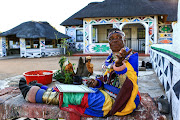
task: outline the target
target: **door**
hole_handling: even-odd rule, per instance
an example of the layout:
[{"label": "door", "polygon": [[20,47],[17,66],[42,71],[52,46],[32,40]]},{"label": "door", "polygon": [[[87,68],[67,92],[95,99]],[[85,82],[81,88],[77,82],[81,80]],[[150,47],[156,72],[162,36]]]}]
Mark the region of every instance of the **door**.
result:
[{"label": "door", "polygon": [[139,28],[137,29],[137,33],[138,47],[138,52],[141,53],[145,53],[145,29],[143,28]]}]

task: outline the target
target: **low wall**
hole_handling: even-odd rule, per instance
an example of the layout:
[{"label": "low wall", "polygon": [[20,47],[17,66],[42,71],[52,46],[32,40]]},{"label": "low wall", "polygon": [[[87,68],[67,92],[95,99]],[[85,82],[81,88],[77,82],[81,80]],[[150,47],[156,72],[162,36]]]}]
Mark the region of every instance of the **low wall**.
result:
[{"label": "low wall", "polygon": [[25,101],[18,87],[9,87],[2,90],[0,90],[0,120],[4,120],[11,119],[19,117],[38,118],[51,119],[63,118],[67,120],[165,120],[159,118],[163,118],[162,117],[157,108],[155,103],[154,103],[152,98],[146,93],[141,93],[141,100],[140,104],[136,110],[132,113],[128,115],[124,116],[113,116],[101,118],[84,115],[82,116],[76,112],[73,111],[71,112],[64,111],[59,109],[58,105],[50,105],[34,103],[30,103]]},{"label": "low wall", "polygon": [[174,120],[179,120],[180,118],[180,98],[180,54],[178,54],[174,52],[172,52],[174,48],[173,49],[171,45],[167,45],[157,44],[151,46],[150,59],[153,66],[154,70],[159,78],[159,79],[163,86],[167,96],[169,102],[172,110],[172,115]]},{"label": "low wall", "polygon": [[24,55],[28,58],[40,57],[51,56],[57,56],[63,54],[64,51],[63,48],[47,48],[42,50],[38,49],[26,49],[26,55]]}]

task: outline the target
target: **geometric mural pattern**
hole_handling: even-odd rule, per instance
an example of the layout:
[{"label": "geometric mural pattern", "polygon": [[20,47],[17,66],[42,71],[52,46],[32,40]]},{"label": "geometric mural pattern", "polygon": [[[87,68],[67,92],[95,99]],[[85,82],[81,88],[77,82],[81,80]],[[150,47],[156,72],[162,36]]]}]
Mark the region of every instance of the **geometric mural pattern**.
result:
[{"label": "geometric mural pattern", "polygon": [[159,38],[158,41],[160,44],[172,44],[172,36],[171,38],[163,37],[161,38]]},{"label": "geometric mural pattern", "polygon": [[32,50],[34,49],[28,49],[26,52],[26,57],[29,58],[37,58],[49,56],[57,56],[63,54],[63,48],[54,48],[52,49],[46,49],[40,52],[40,49]]},{"label": "geometric mural pattern", "polygon": [[171,24],[169,25],[165,24],[167,25],[159,25],[159,33],[172,33],[173,31]]},{"label": "geometric mural pattern", "polygon": [[[69,27],[65,29],[67,35],[71,37],[71,38],[67,40],[70,44],[71,43],[77,44],[75,46],[77,51],[83,51],[83,42],[76,42],[76,33],[77,35],[76,30],[84,29],[80,26],[67,26]],[[72,50],[71,47],[70,49]],[[74,49],[73,51],[75,51]]]},{"label": "geometric mural pattern", "polygon": [[158,39],[158,43],[163,44],[172,44],[172,33],[173,31],[171,23],[165,24],[161,23],[160,25],[159,23],[159,28]]},{"label": "geometric mural pattern", "polygon": [[76,42],[76,47],[77,51],[83,51],[83,42]]},{"label": "geometric mural pattern", "polygon": [[20,56],[24,58],[26,57],[26,44],[25,39],[20,39]]},{"label": "geometric mural pattern", "polygon": [[164,54],[151,49],[150,55],[150,59],[153,66],[155,72],[159,78],[160,81],[163,86],[169,102],[171,106],[172,109],[173,119],[179,119],[180,117],[179,113],[178,112],[180,111],[180,107],[178,106],[180,102],[180,68],[180,63],[179,63],[173,59],[169,60],[167,55]]},{"label": "geometric mural pattern", "polygon": [[2,57],[6,56],[6,40],[1,38],[0,43],[1,41],[0,46],[0,57]]},{"label": "geometric mural pattern", "polygon": [[[151,35],[150,33],[149,39],[149,43],[152,44],[153,44],[154,40],[153,42],[154,30],[153,31],[154,27],[154,17],[152,16],[149,16],[145,17],[121,17],[106,19],[108,18],[97,18],[91,19],[93,18],[87,18],[83,20],[84,32],[85,40],[84,38],[85,46],[85,52],[89,53],[91,49],[89,47],[92,45],[89,45],[89,27],[90,25],[109,24],[113,24],[113,27],[121,25],[123,23],[129,23],[127,22],[134,23],[138,23],[142,22],[148,24],[150,29]],[[94,50],[96,53],[101,52],[103,51],[100,50]],[[93,44],[95,44],[94,42]],[[96,49],[98,49],[97,47]]]},{"label": "geometric mural pattern", "polygon": [[68,51],[71,52],[69,51],[74,52],[76,51],[76,47],[75,42],[68,42]]},{"label": "geometric mural pattern", "polygon": [[97,42],[97,44],[93,44],[89,45],[89,51],[92,53],[108,53],[110,49],[108,42],[107,44],[105,43],[98,44]]},{"label": "geometric mural pattern", "polygon": [[153,22],[150,22],[148,23],[149,27],[149,46],[153,44],[154,42],[154,26]]},{"label": "geometric mural pattern", "polygon": [[41,55],[39,51],[38,53],[32,52],[26,52],[26,57],[29,58],[37,58],[41,57]]}]

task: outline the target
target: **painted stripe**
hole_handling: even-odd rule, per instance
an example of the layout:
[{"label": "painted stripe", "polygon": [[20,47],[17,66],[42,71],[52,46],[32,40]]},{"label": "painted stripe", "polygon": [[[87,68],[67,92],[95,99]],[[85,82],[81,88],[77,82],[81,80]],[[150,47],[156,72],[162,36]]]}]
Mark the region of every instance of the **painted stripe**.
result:
[{"label": "painted stripe", "polygon": [[165,49],[153,47],[151,45],[151,49],[152,49],[165,54],[169,56],[178,62],[180,62],[180,54],[175,53]]}]

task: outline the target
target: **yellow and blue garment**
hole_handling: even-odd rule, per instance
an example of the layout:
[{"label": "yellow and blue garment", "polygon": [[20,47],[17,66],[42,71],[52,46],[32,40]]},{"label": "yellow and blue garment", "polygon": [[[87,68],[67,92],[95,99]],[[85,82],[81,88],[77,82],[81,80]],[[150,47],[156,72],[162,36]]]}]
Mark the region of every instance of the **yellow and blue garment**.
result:
[{"label": "yellow and blue garment", "polygon": [[[109,94],[103,90],[99,90],[98,88],[90,88],[96,92],[94,93],[63,93],[63,104],[59,107],[63,110],[68,110],[72,112],[72,108],[75,111],[80,113],[81,115],[84,114],[92,116],[101,117],[108,115],[117,115],[121,116],[126,115],[131,113],[137,108],[139,103],[140,103],[140,95],[138,91],[137,79],[138,69],[138,55],[137,53],[131,55],[128,61],[125,62],[127,68],[126,71],[127,76],[125,81],[123,85],[120,89],[108,84],[103,84],[103,79],[108,77],[105,76],[102,78],[97,79],[100,83],[98,87],[104,87],[104,89],[108,90],[114,94],[118,95],[117,96],[115,100],[115,101],[111,98]],[[110,58],[109,63],[114,61],[111,60],[111,56],[108,57],[109,60]],[[117,74],[116,73],[112,71],[113,74]]]}]

